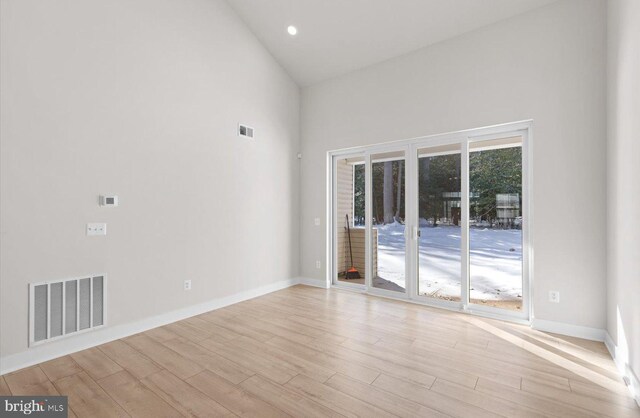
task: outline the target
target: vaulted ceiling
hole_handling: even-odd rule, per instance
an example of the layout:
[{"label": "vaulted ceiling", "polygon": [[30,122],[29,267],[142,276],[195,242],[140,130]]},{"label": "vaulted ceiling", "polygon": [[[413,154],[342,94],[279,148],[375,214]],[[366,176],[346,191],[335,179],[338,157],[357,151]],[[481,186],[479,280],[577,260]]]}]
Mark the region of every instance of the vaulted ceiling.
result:
[{"label": "vaulted ceiling", "polygon": [[[511,17],[548,4],[557,0],[226,0],[279,62],[301,86],[306,86],[383,61]],[[299,30],[296,36],[289,35],[286,28],[292,24]]]}]

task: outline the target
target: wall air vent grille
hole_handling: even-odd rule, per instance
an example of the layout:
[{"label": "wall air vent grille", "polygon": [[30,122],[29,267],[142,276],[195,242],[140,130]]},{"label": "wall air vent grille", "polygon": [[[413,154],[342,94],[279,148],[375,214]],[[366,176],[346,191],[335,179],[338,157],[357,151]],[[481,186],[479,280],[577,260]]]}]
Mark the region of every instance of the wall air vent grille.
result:
[{"label": "wall air vent grille", "polygon": [[254,130],[253,128],[246,125],[240,124],[238,126],[238,136],[243,137],[249,138],[253,138],[254,136]]},{"label": "wall air vent grille", "polygon": [[35,345],[94,329],[106,325],[106,274],[77,278],[36,283],[29,286],[29,346]]}]

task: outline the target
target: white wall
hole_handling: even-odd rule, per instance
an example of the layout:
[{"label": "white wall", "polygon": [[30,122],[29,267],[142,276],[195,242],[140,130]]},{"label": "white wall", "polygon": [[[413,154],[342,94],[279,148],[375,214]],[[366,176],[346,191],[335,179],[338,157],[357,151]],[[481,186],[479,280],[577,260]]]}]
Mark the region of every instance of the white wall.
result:
[{"label": "white wall", "polygon": [[[108,273],[109,326],[113,328],[227,296],[274,285],[298,275],[299,160],[299,88],[222,0],[1,0],[1,152],[0,353],[5,370],[24,352],[33,361],[70,341],[27,351],[27,283],[99,272]],[[107,222],[107,237],[85,237],[86,222]],[[105,209],[96,204],[100,193],[114,193],[120,196],[120,207]],[[256,127],[256,140],[239,139],[235,133],[239,121]],[[184,279],[193,279],[193,291],[182,291]]]},{"label": "white wall", "polygon": [[617,347],[616,359],[629,376],[629,368],[635,375],[636,395],[640,401],[640,388],[638,378],[640,374],[640,160],[640,3],[636,0],[610,0],[608,4],[608,106],[607,119],[608,141],[607,154],[608,158],[607,183],[608,302],[608,322],[607,329]]},{"label": "white wall", "polygon": [[[359,71],[304,89],[302,101],[301,246],[301,275],[323,281],[326,271],[315,269],[315,260],[325,260],[325,227],[314,227],[314,217],[325,219],[326,152],[330,150],[484,126],[532,118],[534,122],[534,139],[535,269],[533,304],[536,318],[601,329],[605,328],[605,223],[605,135],[605,3],[598,0],[565,0],[465,35]],[[548,290],[560,290],[561,304],[548,303]]]}]

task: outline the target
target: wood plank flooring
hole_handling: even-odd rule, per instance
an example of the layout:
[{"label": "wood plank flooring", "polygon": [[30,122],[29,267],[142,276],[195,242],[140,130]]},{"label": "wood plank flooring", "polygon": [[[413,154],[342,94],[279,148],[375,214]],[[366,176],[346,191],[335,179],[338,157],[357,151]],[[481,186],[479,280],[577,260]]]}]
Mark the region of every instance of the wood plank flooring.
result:
[{"label": "wood plank flooring", "polygon": [[178,417],[183,416],[304,417],[640,417],[640,411],[621,380],[603,343],[537,332],[528,327],[339,290],[296,286],[1,376],[0,394],[26,395],[60,394],[69,396],[70,417]]}]

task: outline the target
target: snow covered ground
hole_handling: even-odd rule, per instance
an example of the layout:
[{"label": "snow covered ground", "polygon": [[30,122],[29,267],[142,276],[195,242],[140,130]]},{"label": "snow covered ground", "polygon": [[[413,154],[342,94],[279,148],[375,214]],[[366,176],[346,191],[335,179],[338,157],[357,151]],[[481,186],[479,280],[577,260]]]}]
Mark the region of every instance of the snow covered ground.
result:
[{"label": "snow covered ground", "polygon": [[[482,228],[471,228],[470,233],[470,251],[471,299],[490,300],[521,300],[522,290],[522,230],[505,230]],[[434,227],[421,227],[420,249],[419,293],[445,298],[458,299],[460,295],[460,228],[453,226],[440,226]],[[405,254],[404,225],[395,223],[378,227],[378,276],[404,288],[405,284],[404,272]]]}]

